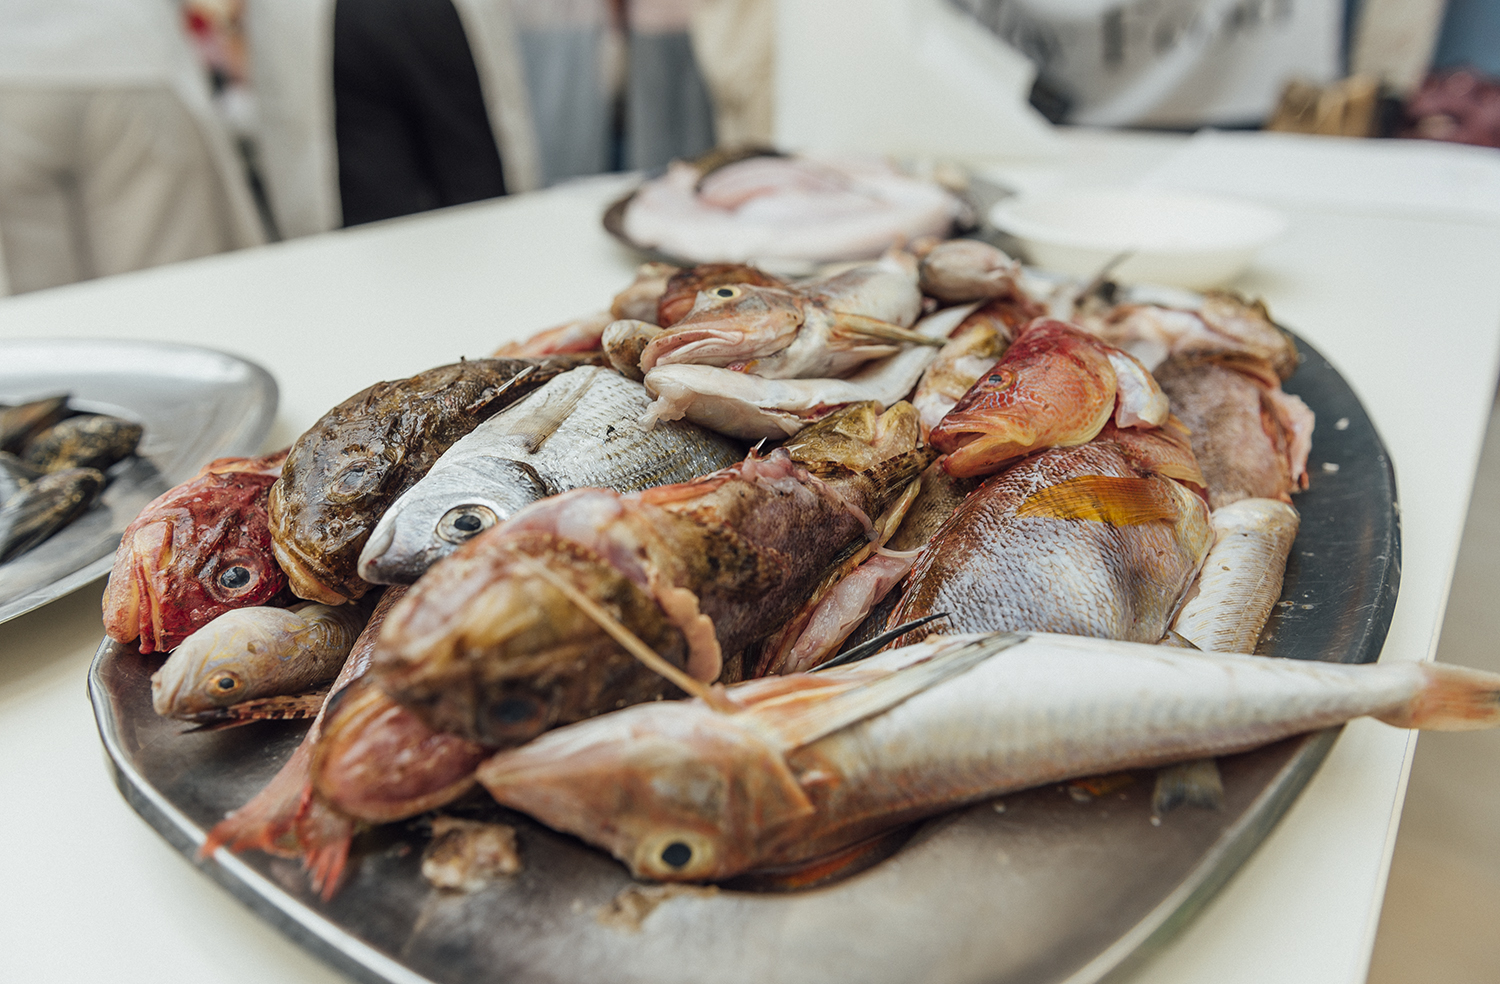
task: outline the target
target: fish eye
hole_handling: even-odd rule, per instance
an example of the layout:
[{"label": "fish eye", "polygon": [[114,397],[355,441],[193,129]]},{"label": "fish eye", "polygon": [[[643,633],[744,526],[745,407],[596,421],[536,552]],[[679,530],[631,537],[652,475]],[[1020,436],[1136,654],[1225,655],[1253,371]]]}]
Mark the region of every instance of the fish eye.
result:
[{"label": "fish eye", "polygon": [[327,495],[330,500],[337,502],[346,502],[371,491],[378,485],[380,473],[375,467],[375,462],[368,458],[360,458],[350,462],[336,473],[330,483]]},{"label": "fish eye", "polygon": [[440,519],[436,532],[440,538],[452,543],[462,543],[496,524],[499,520],[494,510],[480,504],[467,504],[452,508]]},{"label": "fish eye", "polygon": [[701,879],[713,877],[716,866],[714,841],[710,838],[696,832],[681,830],[670,830],[649,839],[640,846],[637,853],[639,873],[651,877],[674,879]]},{"label": "fish eye", "polygon": [[713,289],[712,294],[716,297],[724,299],[731,299],[739,296],[743,292],[739,287],[729,286],[721,286]]},{"label": "fish eye", "polygon": [[239,590],[251,585],[254,579],[251,571],[243,565],[234,565],[220,573],[217,580],[222,587],[231,590]]},{"label": "fish eye", "polygon": [[242,686],[242,682],[238,675],[230,671],[221,671],[209,677],[208,686],[208,696],[216,701],[235,696]]},{"label": "fish eye", "polygon": [[681,841],[673,841],[662,850],[660,857],[663,862],[674,869],[680,869],[684,867],[692,860],[693,854],[692,848],[687,844]]}]

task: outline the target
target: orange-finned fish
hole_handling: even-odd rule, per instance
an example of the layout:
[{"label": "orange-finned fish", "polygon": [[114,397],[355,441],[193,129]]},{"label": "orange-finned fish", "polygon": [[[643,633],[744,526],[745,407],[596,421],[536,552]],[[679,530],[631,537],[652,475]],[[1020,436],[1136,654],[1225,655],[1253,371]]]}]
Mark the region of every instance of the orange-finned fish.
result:
[{"label": "orange-finned fish", "polygon": [[1011,460],[1043,448],[1075,446],[1091,440],[1112,417],[1119,426],[1161,426],[1168,414],[1167,400],[1150,374],[1135,358],[1066,323],[1040,318],[1024,327],[1001,359],[973,385],[930,433],[934,446],[948,454],[944,467],[955,476],[989,475]]},{"label": "orange-finned fish", "polygon": [[727,713],[696,699],[639,705],[551,732],[526,745],[499,753],[479,768],[479,780],[499,802],[607,850],[639,877],[672,881],[716,881],[749,872],[810,861],[900,825],[986,798],[1065,779],[1238,752],[1368,714],[1396,727],[1462,730],[1500,725],[1500,675],[1442,665],[1401,662],[1357,665],[1221,654],[1067,636],[1003,635],[935,638],[839,669],[752,681],[728,688],[724,695],[739,709]]}]

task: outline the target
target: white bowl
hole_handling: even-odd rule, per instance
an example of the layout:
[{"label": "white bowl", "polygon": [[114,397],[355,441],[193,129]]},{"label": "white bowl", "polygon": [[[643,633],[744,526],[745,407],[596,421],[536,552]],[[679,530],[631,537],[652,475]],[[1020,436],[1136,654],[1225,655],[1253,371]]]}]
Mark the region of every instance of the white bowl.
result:
[{"label": "white bowl", "polygon": [[990,223],[1019,240],[1030,263],[1043,269],[1086,279],[1093,277],[1113,258],[1127,251],[1131,255],[1112,271],[1111,278],[1129,282],[1153,282],[1198,289],[1222,285],[1246,269],[1258,249],[1284,233],[1288,220],[1278,211],[1248,202],[1199,194],[1121,189],[1073,189],[1029,195],[1000,202],[990,211]]}]

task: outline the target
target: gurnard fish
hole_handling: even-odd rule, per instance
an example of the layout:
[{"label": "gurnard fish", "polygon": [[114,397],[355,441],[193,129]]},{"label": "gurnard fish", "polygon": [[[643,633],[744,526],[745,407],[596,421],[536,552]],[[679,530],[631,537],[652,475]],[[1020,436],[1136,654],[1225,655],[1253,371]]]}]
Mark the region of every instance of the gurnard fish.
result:
[{"label": "gurnard fish", "polygon": [[1193,449],[1208,484],[1209,503],[1216,508],[1247,497],[1280,499],[1290,503],[1290,494],[1308,486],[1306,466],[1315,422],[1314,414],[1300,398],[1282,391],[1273,366],[1254,358],[1242,357],[1172,357],[1155,369],[1155,375],[1171,403],[1172,411],[1191,429]]},{"label": "gurnard fish", "polygon": [[21,457],[26,464],[46,472],[60,471],[72,468],[89,468],[104,471],[117,462],[135,453],[143,434],[143,427],[138,423],[104,415],[79,415],[62,420],[31,438]]},{"label": "gurnard fish", "polygon": [[751,681],[727,688],[729,712],[696,699],[639,705],[551,732],[523,747],[502,751],[479,768],[479,780],[497,801],[611,852],[638,877],[668,881],[717,881],[752,871],[807,862],[905,824],[973,802],[1052,782],[1253,749],[1279,739],[1369,715],[1395,727],[1464,730],[1500,725],[1500,675],[1444,665],[1396,662],[1356,665],[1221,654],[1039,633],[934,639],[839,669]]},{"label": "gurnard fish", "polygon": [[20,454],[32,438],[64,419],[71,413],[68,407],[69,395],[60,395],[31,401],[18,405],[0,407],[0,451],[12,454]]},{"label": "gurnard fish", "polygon": [[778,449],[690,482],[627,495],[598,489],[577,490],[534,503],[434,565],[393,612],[381,634],[373,676],[383,690],[420,715],[431,727],[495,746],[526,740],[548,727],[676,691],[639,663],[539,570],[560,578],[607,610],[672,664],[699,681],[736,678],[744,671],[736,657],[792,614],[850,545],[871,538],[882,515],[930,460],[909,403],[881,412],[875,404],[859,404],[831,416]]},{"label": "gurnard fish", "polygon": [[[936,356],[935,347],[914,345],[886,358],[869,362],[845,378],[769,379],[750,373],[707,365],[675,364],[655,367],[644,377],[647,390],[657,397],[644,422],[685,419],[718,432],[747,440],[785,438],[850,404],[872,400],[889,407],[907,396]],[[913,331],[940,344],[968,313],[966,308],[950,308],[926,317],[917,323]]]},{"label": "gurnard fish", "polygon": [[70,468],[43,475],[15,491],[0,506],[0,562],[5,562],[37,546],[93,506],[105,486],[105,476],[100,471],[90,468]]},{"label": "gurnard fish", "polygon": [[214,619],[235,608],[283,604],[291,600],[287,582],[273,555],[267,505],[269,490],[280,474],[287,452],[283,450],[261,457],[217,459],[204,467],[194,478],[165,492],[148,504],[124,530],[103,600],[104,625],[108,636],[124,644],[138,639],[141,653],[168,651]]},{"label": "gurnard fish", "polygon": [[[1155,644],[1166,634],[1214,539],[1203,498],[1178,477],[1199,488],[1184,434],[1174,427],[1148,431],[1112,428],[1085,445],[1041,452],[994,476],[961,502],[925,547],[888,622],[889,627],[939,612],[949,612],[947,626],[953,631],[1050,631]],[[911,642],[941,627],[935,624],[906,637]]]},{"label": "gurnard fish", "polygon": [[727,285],[784,288],[788,285],[785,280],[751,265],[735,263],[711,263],[675,271],[665,283],[650,314],[625,312],[622,304],[620,318],[634,318],[651,322],[665,329],[674,325],[688,315],[697,303],[700,292]]},{"label": "gurnard fish", "polygon": [[575,488],[597,487],[626,492],[685,481],[730,465],[744,457],[743,446],[687,422],[668,422],[646,430],[638,421],[651,402],[643,386],[602,367],[586,366],[563,373],[519,402],[485,421],[447,450],[420,481],[396,500],[381,518],[360,554],[359,577],[372,583],[411,583],[439,559],[531,502]]},{"label": "gurnard fish", "polygon": [[[367,619],[368,606],[304,603],[288,608],[249,607],[229,610],[189,636],[151,677],[153,707],[158,715],[203,723],[236,720],[231,708],[253,701],[263,704],[265,698],[297,696],[334,680]],[[278,717],[303,716],[295,713],[277,713]]]},{"label": "gurnard fish", "polygon": [[[221,846],[236,852],[252,848],[287,857],[301,857],[314,887],[326,900],[334,895],[345,872],[352,837],[364,821],[329,800],[320,790],[323,786],[358,788],[361,792],[358,804],[385,803],[387,813],[369,820],[396,819],[389,803],[398,802],[409,811],[398,816],[409,816],[445,803],[474,785],[473,769],[488,754],[483,748],[458,738],[429,732],[415,717],[386,699],[387,714],[349,714],[351,704],[369,710],[369,693],[379,693],[364,681],[374,640],[388,612],[407,589],[399,585],[385,590],[302,742],[266,788],[211,829],[199,854],[205,858]],[[323,744],[331,725],[341,733],[330,748]],[[364,728],[353,728],[347,723],[356,717],[367,723]],[[356,772],[358,783],[343,772],[349,767]],[[352,766],[345,754],[353,746]]]},{"label": "gurnard fish", "polygon": [[926,344],[932,341],[908,330],[922,310],[912,258],[897,254],[825,279],[784,287],[764,287],[746,283],[724,284],[700,291],[689,313],[654,337],[642,348],[639,367],[644,374],[659,366],[693,364],[730,368],[768,378],[820,378],[841,376],[868,361],[895,353],[906,343]]},{"label": "gurnard fish", "polygon": [[934,446],[948,454],[944,465],[953,476],[989,475],[1009,461],[1039,449],[1080,445],[1092,439],[1112,417],[1119,426],[1160,426],[1168,416],[1168,401],[1149,372],[1133,357],[1066,323],[1040,318],[1026,325],[1000,359],[973,386],[930,433]]},{"label": "gurnard fish", "polygon": [[577,360],[561,357],[542,360],[480,359],[438,367],[403,380],[377,383],[334,407],[292,445],[280,476],[271,489],[268,506],[274,554],[295,595],[306,599],[336,605],[361,596],[371,587],[356,574],[360,552],[379,518],[391,502],[412,486],[451,445],[486,419],[559,374],[579,364]]}]

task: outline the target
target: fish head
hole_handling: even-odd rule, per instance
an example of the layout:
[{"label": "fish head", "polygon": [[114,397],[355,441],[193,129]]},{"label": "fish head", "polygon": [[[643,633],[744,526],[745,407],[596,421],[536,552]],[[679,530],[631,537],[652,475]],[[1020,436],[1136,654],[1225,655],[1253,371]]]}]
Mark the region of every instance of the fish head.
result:
[{"label": "fish head", "polygon": [[721,284],[698,292],[695,303],[688,314],[646,345],[642,352],[640,368],[643,373],[658,365],[690,363],[723,367],[771,355],[791,344],[804,320],[804,301],[796,294],[786,289],[745,284]]},{"label": "fish head", "polygon": [[1058,321],[1039,319],[1028,324],[1002,358],[971,387],[929,435],[934,446],[948,454],[944,467],[954,476],[965,477],[989,474],[1015,458],[1046,447],[1079,445],[1093,438],[1115,410],[1117,380],[1105,346],[1081,331]]},{"label": "fish head", "polygon": [[637,877],[668,881],[713,881],[756,867],[755,848],[788,824],[812,814],[813,807],[780,753],[758,732],[739,723],[739,715],[718,712],[699,701],[674,701],[641,705],[555,731],[524,746],[499,753],[481,766],[477,777],[497,801],[604,848],[625,863]]},{"label": "fish head", "polygon": [[429,570],[391,611],[375,646],[371,673],[379,686],[437,730],[458,734],[496,748],[521,743],[552,727],[676,691],[632,657],[555,586],[534,573],[541,563],[610,611],[658,653],[680,666],[686,665],[687,643],[654,598],[608,561],[576,542],[537,532],[514,533],[504,524],[475,538]]},{"label": "fish head", "polygon": [[657,302],[653,317],[643,318],[665,328],[669,328],[688,314],[696,305],[700,292],[724,285],[744,284],[768,287],[785,287],[784,281],[750,265],[734,263],[717,263],[700,265],[673,273],[667,280]]},{"label": "fish head", "polygon": [[260,695],[256,690],[256,662],[277,658],[286,638],[282,623],[293,614],[281,609],[250,608],[230,611],[188,636],[151,677],[152,705],[158,715],[190,720],[211,717],[216,710]]},{"label": "fish head", "polygon": [[508,518],[520,507],[549,495],[549,490],[535,470],[524,462],[486,455],[440,476],[435,471],[404,494],[383,514],[360,554],[358,572],[363,581],[386,584],[409,584],[421,576],[429,567],[470,540]]},{"label": "fish head", "polygon": [[141,652],[169,651],[199,629],[231,609],[270,604],[286,591],[287,581],[273,555],[266,498],[275,476],[252,472],[207,473],[172,490],[148,505],[123,533],[104,598],[104,624],[109,636],[124,643],[139,637]]},{"label": "fish head", "polygon": [[399,421],[391,420],[385,433],[371,431],[366,427],[353,428],[347,440],[339,440],[336,427],[327,429],[315,440],[299,440],[287,458],[281,478],[272,486],[268,506],[274,553],[296,596],[335,605],[362,596],[370,587],[357,576],[358,559],[376,519],[400,489],[394,487],[406,452]]}]

